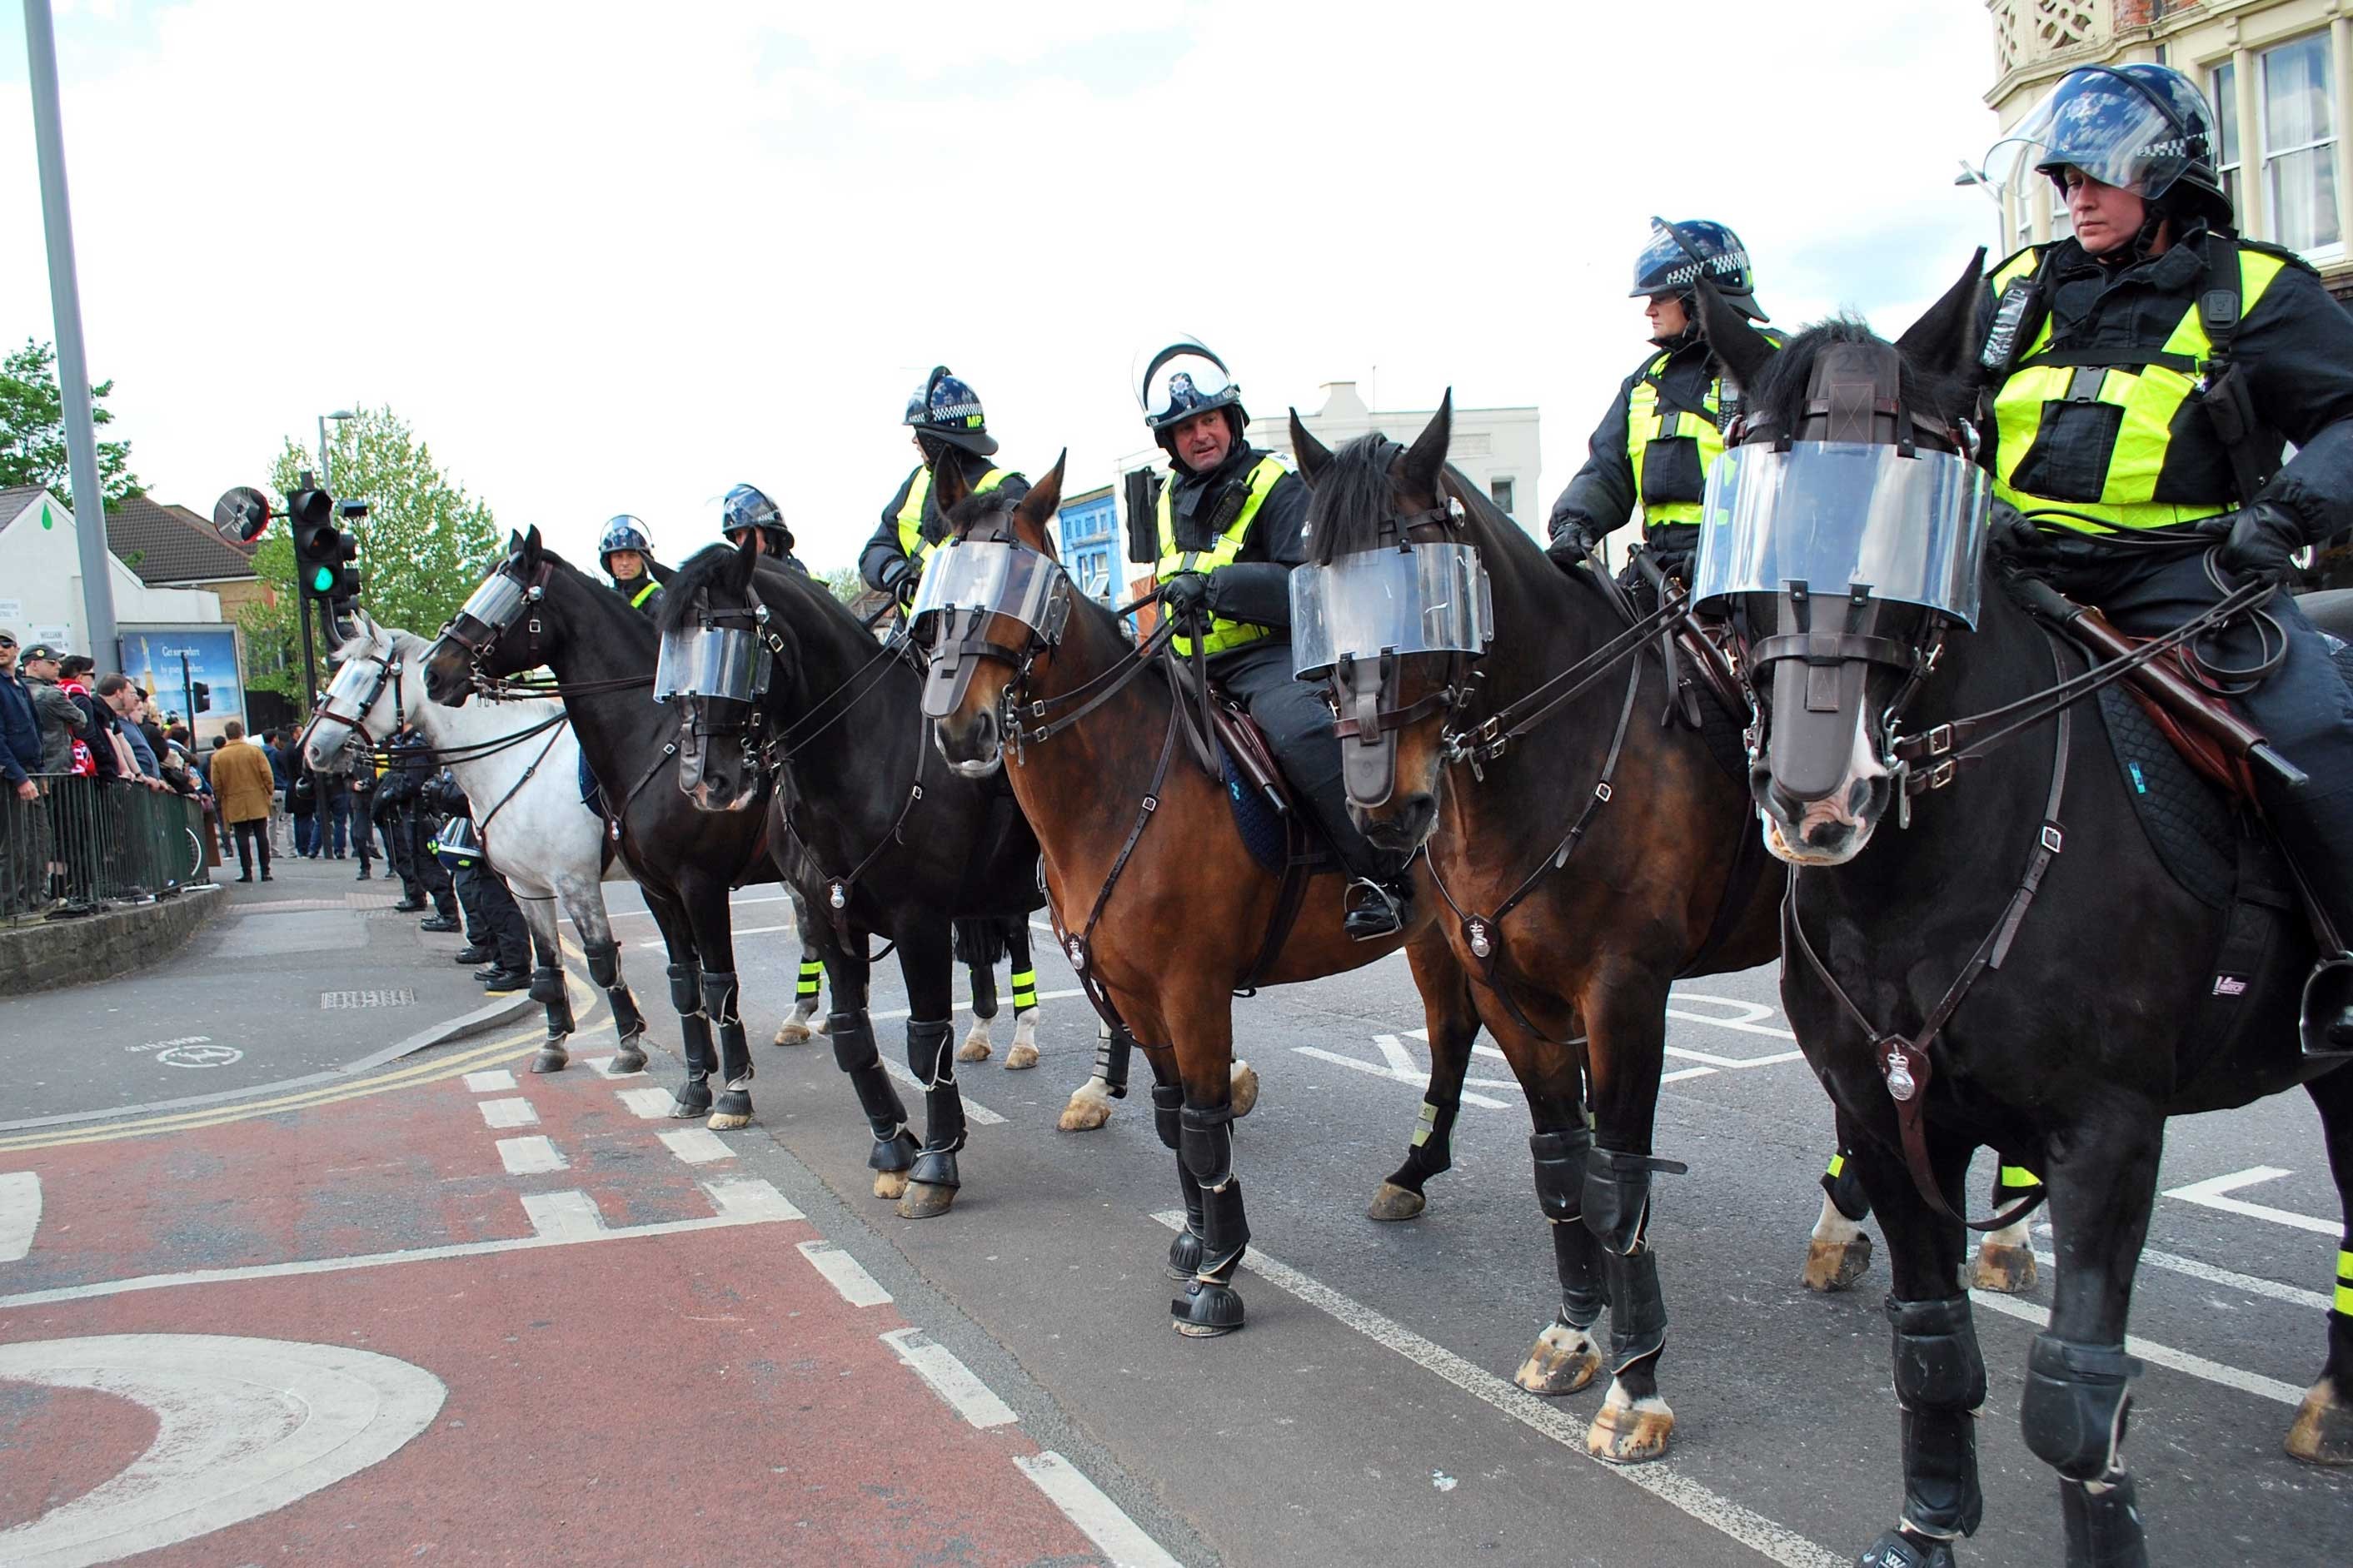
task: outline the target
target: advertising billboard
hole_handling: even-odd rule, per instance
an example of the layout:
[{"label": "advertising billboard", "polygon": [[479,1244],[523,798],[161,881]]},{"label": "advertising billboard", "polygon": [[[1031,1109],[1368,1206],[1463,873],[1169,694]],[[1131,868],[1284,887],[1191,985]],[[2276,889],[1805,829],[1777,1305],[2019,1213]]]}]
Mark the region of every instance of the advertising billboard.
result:
[{"label": "advertising billboard", "polygon": [[193,730],[199,752],[206,752],[229,720],[247,721],[236,626],[216,623],[195,626],[124,626],[118,628],[121,671],[152,697],[162,712],[188,717],[190,686],[200,681],[208,688],[209,710],[194,715]]}]

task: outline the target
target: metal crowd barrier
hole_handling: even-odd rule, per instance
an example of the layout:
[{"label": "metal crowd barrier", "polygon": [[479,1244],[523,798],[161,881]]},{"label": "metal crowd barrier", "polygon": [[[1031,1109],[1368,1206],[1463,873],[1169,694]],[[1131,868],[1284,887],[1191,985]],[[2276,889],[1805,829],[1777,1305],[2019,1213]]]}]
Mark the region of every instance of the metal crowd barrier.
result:
[{"label": "metal crowd barrier", "polygon": [[174,894],[183,887],[206,880],[201,806],[195,799],[173,793],[72,775],[36,774],[39,798],[26,803],[11,788],[0,787],[0,922],[20,922],[64,910],[93,909],[110,900],[143,900]]}]

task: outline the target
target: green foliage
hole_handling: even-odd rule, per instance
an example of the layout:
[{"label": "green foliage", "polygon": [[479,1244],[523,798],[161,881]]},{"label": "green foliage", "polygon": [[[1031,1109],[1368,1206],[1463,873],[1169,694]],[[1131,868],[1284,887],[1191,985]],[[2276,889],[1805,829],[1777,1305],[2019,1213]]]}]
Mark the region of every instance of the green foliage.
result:
[{"label": "green foliage", "polygon": [[867,590],[855,567],[840,567],[820,574],[819,579],[833,595],[845,605],[853,606]]},{"label": "green foliage", "polygon": [[[63,397],[56,376],[54,347],[27,339],[25,347],[0,359],[0,485],[41,484],[72,507],[69,461],[64,429]],[[96,447],[101,489],[110,506],[144,493],[141,482],[128,469],[130,446],[127,441],[100,442]],[[93,422],[100,427],[112,422],[113,416],[102,404],[113,388],[111,380],[91,388]]]},{"label": "green foliage", "polygon": [[[366,409],[331,430],[329,489],[339,499],[368,501],[369,514],[349,526],[359,541],[360,603],[375,621],[430,637],[452,616],[501,555],[500,542],[489,507],[470,498],[435,464],[428,447],[388,408]],[[251,604],[239,611],[255,687],[282,692],[307,710],[309,695],[302,691],[293,549],[282,518],[276,518],[255,557],[256,574],[277,586],[278,605]],[[272,466],[269,480],[280,510],[304,469],[317,469],[317,456],[296,438],[289,437]],[[322,680],[328,647],[319,642]]]}]

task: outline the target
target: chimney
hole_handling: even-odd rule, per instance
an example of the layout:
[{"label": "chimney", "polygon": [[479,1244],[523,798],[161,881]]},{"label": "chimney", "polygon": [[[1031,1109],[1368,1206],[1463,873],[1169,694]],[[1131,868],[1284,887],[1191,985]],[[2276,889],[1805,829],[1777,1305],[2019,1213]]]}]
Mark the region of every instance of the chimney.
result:
[{"label": "chimney", "polygon": [[1321,384],[1325,399],[1318,415],[1319,420],[1335,424],[1369,423],[1372,414],[1358,394],[1355,381],[1337,381]]}]

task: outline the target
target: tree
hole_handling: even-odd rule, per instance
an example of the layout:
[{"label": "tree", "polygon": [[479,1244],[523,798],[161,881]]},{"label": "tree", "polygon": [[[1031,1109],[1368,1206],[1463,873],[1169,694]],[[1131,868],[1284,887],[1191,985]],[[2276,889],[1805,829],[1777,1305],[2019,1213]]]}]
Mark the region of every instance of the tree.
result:
[{"label": "tree", "polygon": [[[0,485],[43,485],[72,507],[70,467],[65,435],[63,397],[56,376],[54,347],[27,338],[25,347],[0,359]],[[128,468],[130,447],[128,441],[100,442],[96,447],[101,489],[109,506],[144,493],[142,485]],[[92,422],[100,427],[112,422],[113,416],[102,404],[114,385],[111,380],[91,387]]]},{"label": "tree", "polygon": [[867,590],[855,567],[840,567],[821,574],[819,581],[845,605],[855,605],[860,598]]},{"label": "tree", "polygon": [[[430,637],[450,617],[501,556],[501,544],[490,508],[470,497],[434,463],[430,450],[390,408],[364,409],[336,429],[326,485],[339,500],[364,500],[370,512],[349,527],[358,540],[363,605],[375,620]],[[238,611],[256,687],[285,693],[307,709],[310,695],[302,691],[292,542],[279,517],[254,557],[256,574],[277,587],[277,604],[252,603]],[[269,486],[281,499],[299,486],[299,474],[316,468],[317,457],[295,437],[287,438],[270,470]]]}]

